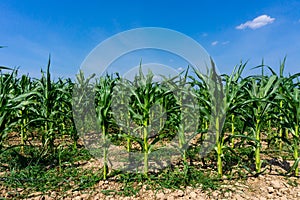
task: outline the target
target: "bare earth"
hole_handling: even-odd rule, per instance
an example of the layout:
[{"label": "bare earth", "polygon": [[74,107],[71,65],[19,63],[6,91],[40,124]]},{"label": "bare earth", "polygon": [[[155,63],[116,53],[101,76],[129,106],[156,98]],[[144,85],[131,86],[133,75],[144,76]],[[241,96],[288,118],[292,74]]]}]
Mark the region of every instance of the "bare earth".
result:
[{"label": "bare earth", "polygon": [[[122,186],[118,183],[112,180],[105,181],[101,181],[92,188],[87,191],[76,191],[74,192],[70,191],[62,195],[55,192],[52,192],[48,194],[36,193],[32,193],[28,199],[60,199],[73,200],[71,199],[80,200],[90,199],[101,200],[113,200],[117,199],[124,200],[138,200],[143,199],[148,200],[177,200],[177,199],[181,200],[190,199],[194,200],[215,199],[230,199],[237,200],[241,199],[262,200],[272,199],[275,200],[295,200],[300,199],[300,179],[295,177],[283,177],[273,170],[263,175],[259,175],[258,177],[248,177],[247,179],[239,180],[224,180],[220,189],[213,191],[204,191],[199,188],[186,187],[181,190],[174,190],[166,189],[163,191],[159,190],[157,191],[149,189],[144,185],[140,191],[136,196],[128,197],[114,195],[106,196],[100,191],[105,190],[120,190]],[[9,199],[11,198],[7,194],[8,190],[0,186],[0,198]],[[92,159],[92,160],[83,165],[83,167],[88,168],[95,165],[98,161]],[[140,185],[144,183],[136,183]]]},{"label": "bare earth", "polygon": [[[164,191],[160,190],[150,189],[142,183],[136,183],[143,186],[142,188],[136,196],[127,197],[116,195],[105,195],[101,192],[104,190],[110,191],[109,190],[119,191],[123,188],[121,184],[113,180],[101,181],[92,188],[88,190],[71,192],[71,190],[63,194],[59,194],[55,191],[44,194],[37,192],[30,195],[28,199],[38,200],[47,199],[86,200],[84,199],[107,200],[143,200],[141,199],[150,200],[184,200],[188,199],[195,200],[215,199],[238,200],[246,199],[253,200],[300,200],[300,178],[283,176],[278,172],[286,172],[286,165],[292,166],[292,162],[288,162],[280,160],[264,157],[264,159],[269,159],[269,167],[264,174],[257,177],[250,176],[246,179],[228,180],[225,177],[221,184],[222,186],[217,190],[202,191],[201,187],[197,188],[187,187],[180,190],[175,190],[165,189]],[[101,168],[101,164],[98,160],[92,159],[89,161],[85,161],[79,165],[80,167],[87,168],[95,168],[99,170]],[[6,195],[8,192],[12,193],[16,192],[6,188],[0,184],[0,200],[5,199],[15,199],[14,197]],[[23,191],[15,191],[21,193]]]}]

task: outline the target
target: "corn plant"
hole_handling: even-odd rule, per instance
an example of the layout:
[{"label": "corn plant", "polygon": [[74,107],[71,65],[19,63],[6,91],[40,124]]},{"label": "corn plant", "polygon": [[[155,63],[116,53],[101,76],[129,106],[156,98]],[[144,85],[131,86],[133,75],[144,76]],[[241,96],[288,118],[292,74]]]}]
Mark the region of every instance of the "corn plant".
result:
[{"label": "corn plant", "polygon": [[[195,116],[191,117],[190,116],[190,115],[195,113],[195,110],[199,110],[194,106],[193,102],[189,102],[193,99],[193,97],[190,92],[191,88],[191,86],[187,84],[187,76],[188,70],[187,70],[185,75],[183,78],[179,77],[180,78],[179,83],[179,91],[178,91],[176,96],[178,96],[177,101],[178,99],[178,104],[180,112],[180,121],[178,129],[179,144],[179,148],[182,152],[182,157],[184,166],[184,170],[186,173],[187,169],[187,151],[189,140],[188,142],[189,139],[186,132],[190,123],[192,123],[193,119],[195,120]],[[196,128],[197,128],[197,124],[193,124]]]},{"label": "corn plant", "polygon": [[139,76],[135,77],[134,87],[132,87],[130,92],[132,93],[134,98],[134,102],[133,111],[134,115],[133,117],[142,128],[141,132],[142,140],[142,147],[144,155],[144,174],[147,175],[148,173],[148,157],[150,148],[149,139],[150,132],[149,127],[151,120],[151,112],[150,110],[152,105],[161,98],[159,90],[159,88],[156,84],[152,82],[153,80],[153,74],[149,73],[146,78],[140,69]]},{"label": "corn plant", "polygon": [[131,138],[130,136],[134,134],[135,125],[132,119],[132,116],[130,112],[130,105],[131,101],[129,96],[128,95],[130,92],[130,88],[133,87],[131,82],[130,81],[123,78],[120,78],[116,83],[116,84],[113,91],[112,108],[113,116],[116,123],[119,128],[119,135],[122,136],[123,134],[127,134],[126,141],[126,150],[129,154],[130,157],[130,153],[132,149],[132,143]]},{"label": "corn plant", "polygon": [[[20,91],[16,91],[17,81],[17,70],[14,70],[10,73],[2,74],[0,70],[0,105],[0,148],[1,144],[6,137],[9,130],[10,132],[12,128],[16,126],[20,119],[27,119],[23,116],[19,117],[14,115],[14,111],[22,111],[26,107],[35,103],[29,99],[36,93],[33,91],[27,91],[21,94]],[[24,131],[21,135],[22,143],[22,147],[24,144],[25,135]],[[28,122],[24,120],[21,128],[24,130]]]},{"label": "corn plant", "polygon": [[[34,106],[27,104],[25,107],[25,105],[16,110],[14,114],[18,120],[18,125],[20,126],[19,130],[21,139],[21,153],[24,153],[24,149],[25,141],[27,140],[28,136],[28,130],[29,122],[33,119],[34,113]],[[36,92],[32,81],[29,77],[28,75],[23,75],[21,78],[16,80],[17,82],[16,86],[14,90],[15,94],[34,94],[27,98],[28,99],[23,99],[23,101],[27,101],[31,103],[31,104],[35,104],[36,102]]]},{"label": "corn plant", "polygon": [[99,80],[96,80],[95,93],[96,108],[97,122],[100,128],[102,137],[101,139],[101,143],[103,147],[103,176],[105,180],[107,178],[108,168],[108,157],[107,159],[109,144],[109,128],[111,121],[111,108],[113,89],[116,80],[111,77],[107,75],[106,76],[102,76]]},{"label": "corn plant", "polygon": [[[201,79],[205,83],[208,90],[210,101],[206,103],[209,105],[210,112],[208,132],[212,132],[214,135],[210,137],[215,137],[216,144],[205,144],[208,145],[216,145],[215,149],[217,154],[217,169],[219,175],[222,175],[223,172],[222,167],[223,164],[222,161],[224,145],[224,141],[223,126],[225,120],[226,112],[226,100],[224,94],[224,90],[221,77],[217,74],[215,66],[213,61],[211,59],[211,64],[212,68],[208,70],[208,75],[202,75],[199,71],[195,70],[197,77]],[[201,101],[208,101],[202,98]],[[211,140],[214,141],[214,139]]]},{"label": "corn plant", "polygon": [[49,144],[50,150],[53,150],[54,144],[55,135],[54,130],[54,116],[55,111],[53,110],[54,104],[59,102],[55,102],[54,96],[56,92],[52,90],[54,85],[51,83],[50,66],[50,58],[49,58],[47,67],[46,74],[42,73],[42,78],[37,81],[38,92],[39,91],[38,97],[40,104],[39,106],[40,108],[38,115],[39,116],[38,120],[43,124],[44,124],[43,128],[44,130],[42,136],[42,143],[44,148],[46,148]]},{"label": "corn plant", "polygon": [[283,116],[285,123],[284,127],[290,131],[292,135],[293,139],[292,148],[293,146],[293,155],[295,162],[292,168],[293,170],[294,168],[295,175],[298,176],[299,174],[299,169],[298,165],[299,161],[299,137],[300,113],[300,82],[295,83],[294,84],[292,80],[300,76],[300,74],[296,74],[290,77],[286,80],[290,80],[284,85],[284,90],[283,94],[280,94],[280,100],[283,101],[286,106],[284,110],[282,112],[284,113]]},{"label": "corn plant", "polygon": [[[247,81],[243,80],[241,76],[244,69],[247,63],[243,64],[242,62],[241,64],[235,67],[230,76],[226,75],[227,74],[222,75],[224,78],[224,88],[225,100],[225,104],[224,108],[226,113],[227,118],[226,122],[229,122],[231,127],[231,146],[232,150],[234,148],[235,140],[236,135],[235,121],[237,117],[240,117],[240,112],[239,108],[241,108],[245,103],[245,96],[243,90],[244,85],[245,86],[246,82]],[[224,138],[223,141],[224,143]]]},{"label": "corn plant", "polygon": [[93,128],[88,126],[92,125],[88,122],[92,121],[91,116],[96,114],[92,112],[95,108],[94,102],[92,101],[95,97],[94,93],[93,92],[93,88],[96,86],[91,82],[95,75],[95,74],[90,75],[87,79],[86,77],[85,79],[83,71],[80,71],[76,76],[76,81],[73,87],[72,96],[72,103],[73,121],[75,121],[77,133],[78,131],[80,136],[81,135]]},{"label": "corn plant", "polygon": [[42,126],[42,139],[43,149],[52,151],[55,150],[54,140],[55,140],[59,132],[59,126],[62,122],[58,119],[63,119],[66,114],[61,108],[64,103],[70,100],[64,100],[61,98],[69,98],[71,97],[65,94],[64,88],[60,88],[57,83],[55,83],[51,80],[50,67],[50,59],[49,57],[46,73],[42,72],[42,78],[37,80],[36,81],[36,85],[38,106],[36,115],[38,117],[30,122],[39,122]]},{"label": "corn plant", "polygon": [[154,82],[153,79],[154,76],[152,72],[150,72],[145,76],[140,68],[139,74],[135,77],[134,81],[130,82],[129,81],[123,82],[128,85],[123,87],[123,89],[125,88],[128,94],[127,94],[124,102],[128,105],[127,110],[130,114],[127,114],[126,118],[130,117],[130,124],[137,127],[133,129],[127,128],[127,132],[129,130],[132,132],[123,134],[121,136],[127,139],[135,142],[140,145],[140,147],[143,153],[143,171],[145,176],[149,175],[148,174],[149,168],[149,154],[154,150],[155,144],[166,136],[161,132],[162,127],[162,123],[161,119],[165,115],[162,113],[163,105],[163,99],[172,92],[161,86],[158,82]]},{"label": "corn plant", "polygon": [[[169,113],[174,117],[172,118],[177,118],[177,121],[173,124],[174,128],[177,133],[178,145],[178,149],[181,155],[183,162],[185,176],[187,179],[187,175],[189,168],[187,160],[188,158],[188,147],[189,143],[197,133],[199,120],[198,121],[199,113],[198,102],[195,100],[197,99],[196,92],[193,87],[193,85],[188,82],[188,75],[189,67],[183,76],[184,71],[180,74],[174,77],[164,77],[164,83],[167,88],[172,91],[175,101],[172,108],[168,108]],[[166,97],[169,97],[169,95],[162,98],[160,104],[167,108],[168,104],[172,103],[172,100]]]},{"label": "corn plant", "polygon": [[255,150],[255,168],[257,173],[261,173],[261,168],[262,162],[260,157],[261,143],[261,136],[262,126],[264,122],[269,120],[270,115],[267,113],[270,113],[274,107],[274,100],[276,96],[277,90],[279,86],[279,82],[278,78],[274,75],[270,76],[271,77],[266,78],[263,75],[259,76],[251,76],[247,78],[249,81],[248,85],[245,89],[249,98],[247,105],[249,109],[242,114],[247,118],[245,120],[247,121],[253,134],[254,134],[254,138],[256,143]]},{"label": "corn plant", "polygon": [[300,76],[300,73],[297,73],[288,77],[284,76],[284,73],[286,58],[284,58],[283,62],[281,62],[279,70],[279,74],[278,74],[270,67],[267,68],[272,72],[272,74],[277,76],[279,80],[279,84],[277,96],[278,98],[274,99],[278,102],[276,104],[280,106],[276,108],[275,113],[279,118],[278,129],[278,136],[275,136],[277,144],[279,141],[279,149],[280,153],[282,151],[282,147],[284,142],[288,142],[289,129],[286,125],[286,119],[294,118],[291,116],[287,116],[289,115],[294,114],[287,109],[291,107],[287,104],[289,103],[287,96],[290,96],[286,93],[291,93],[294,87],[295,88],[296,87],[294,83],[293,84],[293,80]]},{"label": "corn plant", "polygon": [[8,74],[9,73],[3,74],[2,73],[1,69],[0,71],[1,74],[0,79],[0,135],[0,150],[1,148],[2,142],[4,141],[7,136],[7,129],[10,127],[11,123],[11,119],[10,114],[11,110],[13,107],[13,101],[14,97],[12,94],[12,88],[14,85],[15,78],[17,71],[14,70],[12,73]]},{"label": "corn plant", "polygon": [[72,114],[72,92],[74,85],[71,80],[72,79],[64,79],[59,78],[58,82],[55,83],[56,90],[59,92],[58,94],[57,101],[61,102],[60,103],[58,107],[58,112],[64,114],[60,114],[59,117],[57,125],[59,128],[58,127],[58,132],[63,135],[64,138],[66,135],[70,135],[74,143],[73,144],[74,149],[78,148],[77,147],[77,141],[79,137],[75,129],[74,128],[74,122]]}]

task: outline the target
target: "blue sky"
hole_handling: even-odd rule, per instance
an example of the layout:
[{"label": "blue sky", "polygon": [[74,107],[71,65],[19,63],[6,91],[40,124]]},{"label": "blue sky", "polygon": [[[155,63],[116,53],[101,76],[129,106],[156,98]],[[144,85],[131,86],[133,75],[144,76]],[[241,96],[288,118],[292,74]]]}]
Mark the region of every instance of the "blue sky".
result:
[{"label": "blue sky", "polygon": [[263,58],[266,64],[277,70],[280,62],[287,55],[286,73],[293,73],[300,72],[300,1],[276,0],[217,1],[213,0],[207,1],[159,1],[155,0],[149,1],[84,1],[54,0],[50,1],[32,0],[23,1],[15,0],[2,0],[0,4],[0,45],[8,47],[0,49],[0,65],[11,67],[19,67],[21,73],[28,73],[32,76],[39,76],[41,68],[45,69],[49,54],[51,54],[52,66],[51,71],[55,77],[71,77],[75,75],[84,59],[93,48],[104,40],[120,32],[135,28],[146,27],[160,27],[173,29],[189,36],[201,44],[214,59],[221,73],[230,73],[234,66],[242,60],[249,61],[247,70],[261,63]]}]

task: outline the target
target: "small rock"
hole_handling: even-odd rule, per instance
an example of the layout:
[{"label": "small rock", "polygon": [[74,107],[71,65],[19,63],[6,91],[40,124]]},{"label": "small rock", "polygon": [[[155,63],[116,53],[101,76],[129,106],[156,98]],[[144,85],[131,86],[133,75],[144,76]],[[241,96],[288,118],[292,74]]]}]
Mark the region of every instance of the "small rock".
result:
[{"label": "small rock", "polygon": [[81,197],[83,199],[88,199],[89,195],[87,194],[82,194]]},{"label": "small rock", "polygon": [[57,195],[55,191],[51,192],[50,196],[55,197],[57,196],[55,195]]},{"label": "small rock", "polygon": [[272,187],[267,187],[267,191],[270,193],[276,192],[275,191],[273,187]]},{"label": "small rock", "polygon": [[283,196],[281,192],[279,191],[277,191],[277,196],[281,197],[282,196]]},{"label": "small rock", "polygon": [[171,193],[173,191],[170,189],[165,189],[165,194]]},{"label": "small rock", "polygon": [[219,193],[216,191],[215,190],[212,194],[213,197],[216,198],[218,197]]},{"label": "small rock", "polygon": [[230,197],[230,195],[227,191],[224,195],[225,199],[226,198]]},{"label": "small rock", "polygon": [[196,198],[197,196],[198,195],[194,192],[191,192],[190,195],[191,198]]},{"label": "small rock", "polygon": [[83,199],[79,196],[77,196],[73,199],[76,200],[80,200]]},{"label": "small rock", "polygon": [[180,190],[177,192],[177,196],[180,197],[184,196],[184,192],[181,190]]},{"label": "small rock", "polygon": [[262,175],[258,175],[258,179],[261,180],[265,179],[264,178],[264,176]]},{"label": "small rock", "polygon": [[193,190],[193,187],[189,186],[188,187],[187,185],[186,190],[189,191]]},{"label": "small rock", "polygon": [[267,198],[269,199],[273,199],[274,198],[273,194],[267,194]]},{"label": "small rock", "polygon": [[243,199],[240,194],[236,194],[233,199],[236,200],[242,200]]},{"label": "small rock", "polygon": [[288,200],[287,197],[283,196],[279,198],[281,199],[279,200]]},{"label": "small rock", "polygon": [[266,181],[270,181],[273,180],[269,177],[266,177],[265,179]]},{"label": "small rock", "polygon": [[104,183],[104,181],[99,181],[98,185],[99,184],[101,187]]},{"label": "small rock", "polygon": [[288,188],[281,188],[279,191],[285,194],[287,194]]},{"label": "small rock", "polygon": [[276,180],[272,181],[271,180],[271,184],[274,189],[280,189],[282,187],[279,181],[274,181]]},{"label": "small rock", "polygon": [[165,196],[165,194],[161,192],[162,193],[158,193],[156,196],[156,198],[162,200],[166,199]]},{"label": "small rock", "polygon": [[168,195],[167,200],[175,200],[175,197],[173,196],[169,196]]}]

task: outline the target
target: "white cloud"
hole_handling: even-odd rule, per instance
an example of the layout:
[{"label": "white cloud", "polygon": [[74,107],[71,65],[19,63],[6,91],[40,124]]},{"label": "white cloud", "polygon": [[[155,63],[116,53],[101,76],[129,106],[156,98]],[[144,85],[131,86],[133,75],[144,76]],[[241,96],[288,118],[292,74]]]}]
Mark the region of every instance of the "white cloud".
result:
[{"label": "white cloud", "polygon": [[222,42],[222,45],[226,45],[230,43],[230,41],[226,41]]},{"label": "white cloud", "polygon": [[269,24],[273,23],[275,20],[275,18],[271,18],[270,16],[266,15],[262,15],[257,17],[251,21],[248,21],[236,27],[236,29],[242,30],[243,29],[249,28],[254,29],[260,28]]},{"label": "white cloud", "polygon": [[215,41],[210,44],[213,46],[214,46],[218,44],[220,42],[217,41]]}]

